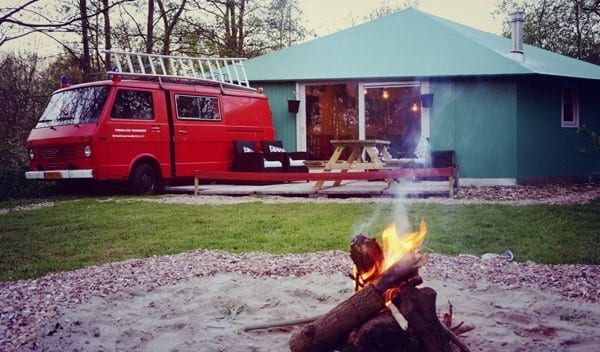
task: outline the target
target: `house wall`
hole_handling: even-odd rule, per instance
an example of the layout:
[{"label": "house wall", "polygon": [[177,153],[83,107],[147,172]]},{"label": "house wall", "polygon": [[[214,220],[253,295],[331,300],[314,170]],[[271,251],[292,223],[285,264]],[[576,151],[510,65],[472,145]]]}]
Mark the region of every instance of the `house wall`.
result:
[{"label": "house wall", "polygon": [[[497,184],[553,182],[557,180],[579,176],[600,175],[600,150],[583,156],[576,152],[583,147],[589,149],[589,141],[574,128],[561,128],[561,97],[563,85],[575,85],[579,88],[580,125],[585,125],[591,130],[600,132],[600,82],[588,80],[572,80],[535,76],[525,76],[518,79],[511,78],[449,79],[430,79],[430,89],[434,94],[433,105],[430,109],[430,143],[433,150],[455,149],[462,180],[476,184]],[[288,113],[287,102],[296,88],[293,82],[279,83],[261,82],[254,85],[263,87],[271,106],[277,139],[281,139],[288,150],[297,150],[296,115]]]},{"label": "house wall", "polygon": [[287,100],[292,98],[296,87],[295,82],[273,83],[260,82],[262,83],[257,83],[256,87],[262,87],[265,95],[269,98],[269,102],[271,109],[275,131],[275,135],[276,139],[281,140],[288,151],[296,151],[297,142],[296,131],[296,115],[288,112]]},{"label": "house wall", "polygon": [[579,88],[579,111],[580,125],[585,125],[596,131],[600,131],[600,95],[598,91],[599,87],[591,82],[568,80],[556,78],[531,78],[525,79],[520,79],[517,84],[517,122],[517,177],[520,183],[537,183],[554,182],[563,180],[587,178],[591,173],[600,171],[600,153],[581,155],[578,151],[588,146],[588,140],[574,128],[561,127],[561,107],[562,89],[567,86]]},{"label": "house wall", "polygon": [[517,176],[516,135],[517,130],[516,113],[516,83],[506,80],[431,80],[431,90],[434,94],[434,101],[430,112],[431,134],[431,150],[442,150],[451,149],[455,150],[460,170],[460,179],[495,179],[500,182],[504,180],[509,184]]}]

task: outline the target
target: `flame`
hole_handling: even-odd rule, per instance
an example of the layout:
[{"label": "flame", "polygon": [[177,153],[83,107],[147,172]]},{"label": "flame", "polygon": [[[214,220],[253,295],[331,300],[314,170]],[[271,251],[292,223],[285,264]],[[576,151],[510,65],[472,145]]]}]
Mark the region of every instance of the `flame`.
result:
[{"label": "flame", "polygon": [[[396,263],[406,254],[412,251],[418,251],[424,240],[427,232],[427,227],[424,219],[422,219],[420,225],[420,230],[412,233],[398,234],[396,223],[392,222],[383,230],[380,251],[381,258],[376,253],[371,253],[374,260],[368,271],[360,272],[356,265],[353,268],[353,274],[352,276],[355,280],[355,290],[359,290],[367,284],[381,275],[392,266]],[[386,292],[386,300],[391,300],[397,291],[397,289],[391,289]]]},{"label": "flame", "polygon": [[384,255],[384,262],[380,272],[383,272],[395,263],[407,253],[415,249],[419,249],[424,240],[427,231],[427,227],[424,219],[422,218],[419,231],[411,233],[399,234],[398,235],[395,222],[392,222],[382,233],[382,248]]}]

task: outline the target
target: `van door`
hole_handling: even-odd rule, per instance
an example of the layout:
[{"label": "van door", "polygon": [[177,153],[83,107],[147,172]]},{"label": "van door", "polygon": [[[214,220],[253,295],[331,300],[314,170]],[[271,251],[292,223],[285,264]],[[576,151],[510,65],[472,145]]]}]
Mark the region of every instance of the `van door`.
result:
[{"label": "van door", "polygon": [[161,167],[163,177],[168,176],[169,158],[169,131],[163,94],[159,91],[125,88],[119,88],[116,92],[109,116],[106,120],[106,129],[105,134],[107,139],[106,148],[110,177],[114,179],[127,179],[134,162],[146,157],[159,163]]},{"label": "van door", "polygon": [[227,147],[231,147],[231,140],[226,138],[221,105],[219,96],[209,95],[200,95],[185,93],[174,93],[172,96],[174,101],[173,138],[175,142],[174,148],[176,175],[182,177],[193,176],[195,171],[224,171],[228,169],[229,163]]}]

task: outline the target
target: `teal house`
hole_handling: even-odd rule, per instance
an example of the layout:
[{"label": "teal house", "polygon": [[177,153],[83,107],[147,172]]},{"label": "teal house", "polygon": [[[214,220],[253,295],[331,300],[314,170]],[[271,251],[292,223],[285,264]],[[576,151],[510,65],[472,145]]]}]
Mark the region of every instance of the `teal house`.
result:
[{"label": "teal house", "polygon": [[391,142],[390,151],[394,157],[413,157],[416,147],[425,143],[432,150],[454,150],[460,169],[461,184],[498,185],[548,183],[596,178],[600,175],[600,152],[578,153],[583,147],[589,149],[590,141],[577,131],[580,126],[600,132],[600,66],[566,57],[522,43],[522,17],[514,13],[511,20],[512,39],[484,32],[410,8],[324,37],[248,60],[245,64],[248,77],[254,87],[262,87],[270,102],[277,136],[289,150],[309,150],[315,159],[328,159],[332,151],[330,139],[385,139]]}]

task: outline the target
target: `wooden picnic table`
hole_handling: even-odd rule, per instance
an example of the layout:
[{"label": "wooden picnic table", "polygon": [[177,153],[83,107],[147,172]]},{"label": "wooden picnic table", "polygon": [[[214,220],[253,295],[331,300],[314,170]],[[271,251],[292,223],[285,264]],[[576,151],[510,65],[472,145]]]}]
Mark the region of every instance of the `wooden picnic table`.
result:
[{"label": "wooden picnic table", "polygon": [[[385,162],[393,160],[387,149],[391,141],[374,139],[366,139],[364,140],[331,140],[330,142],[335,148],[333,153],[325,165],[323,171],[325,174],[339,169],[341,173],[345,173],[351,170],[361,170],[365,171],[370,170],[383,170],[385,166]],[[318,181],[313,188],[318,191],[322,188],[325,181]],[[350,151],[346,160],[340,159],[346,150]],[[342,179],[334,180],[333,186],[339,186]],[[390,186],[393,182],[393,179],[387,177],[385,180]],[[362,156],[364,155],[368,156],[368,160]]]}]

